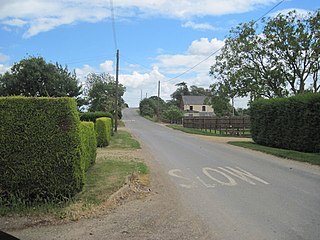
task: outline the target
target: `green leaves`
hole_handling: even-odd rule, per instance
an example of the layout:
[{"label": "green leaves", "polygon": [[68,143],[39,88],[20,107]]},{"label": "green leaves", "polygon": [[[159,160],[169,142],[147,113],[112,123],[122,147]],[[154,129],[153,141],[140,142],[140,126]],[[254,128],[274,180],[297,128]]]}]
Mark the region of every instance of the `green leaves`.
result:
[{"label": "green leaves", "polygon": [[306,16],[299,16],[297,12],[293,11],[285,15],[279,15],[273,18],[264,19],[262,28],[258,26],[255,22],[251,22],[239,25],[231,30],[220,55],[216,56],[216,63],[211,67],[210,74],[214,76],[222,84],[229,86],[233,91],[235,96],[249,96],[253,99],[262,98],[268,98],[288,96],[290,94],[302,93],[307,90],[314,92],[319,91],[320,47],[319,35],[320,29],[320,12],[318,9],[315,13],[310,13]]},{"label": "green leaves", "polygon": [[253,102],[250,109],[251,123],[251,131],[253,140],[257,143],[262,145],[307,152],[320,152],[320,146],[319,142],[320,136],[320,93],[309,93],[288,98],[262,99]]},{"label": "green leaves", "polygon": [[0,78],[0,94],[3,96],[13,96],[11,95],[41,97],[39,96],[50,97],[78,97],[81,93],[81,87],[79,84],[75,74],[70,73],[67,68],[57,64],[46,63],[42,57],[30,57],[20,61],[20,62],[14,64],[11,69],[11,73],[7,72]]}]

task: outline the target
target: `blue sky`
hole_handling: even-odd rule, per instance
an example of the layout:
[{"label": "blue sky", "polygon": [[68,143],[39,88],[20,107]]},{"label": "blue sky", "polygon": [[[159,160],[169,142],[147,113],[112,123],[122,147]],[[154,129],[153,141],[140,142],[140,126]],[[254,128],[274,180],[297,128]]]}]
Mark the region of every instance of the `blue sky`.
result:
[{"label": "blue sky", "polygon": [[[115,20],[116,40],[117,46],[120,51],[120,73],[119,80],[127,89],[124,98],[130,107],[138,106],[142,92],[144,97],[157,94],[157,83],[161,80],[161,97],[166,100],[170,99],[170,94],[176,89],[175,84],[184,81],[190,86],[195,85],[207,88],[216,81],[209,74],[210,67],[214,61],[214,56],[187,73],[177,78],[174,78],[189,69],[223,46],[223,41],[231,28],[240,23],[258,19],[280,2],[283,2],[270,12],[268,16],[294,9],[303,13],[307,11],[313,11],[320,8],[320,0],[244,0],[113,0]],[[69,70],[75,70],[79,79],[83,82],[87,74],[91,72],[106,72],[114,75],[116,49],[113,35],[110,6],[110,0],[0,0],[0,74],[5,72],[15,63],[28,56],[42,56],[49,62],[56,62],[68,66]],[[235,103],[236,107],[245,107],[248,99],[236,99]]]}]

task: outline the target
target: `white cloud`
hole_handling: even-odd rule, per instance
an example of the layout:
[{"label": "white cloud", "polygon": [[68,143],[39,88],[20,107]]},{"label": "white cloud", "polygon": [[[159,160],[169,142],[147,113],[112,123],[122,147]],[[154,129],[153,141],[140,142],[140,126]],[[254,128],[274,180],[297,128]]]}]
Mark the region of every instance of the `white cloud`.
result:
[{"label": "white cloud", "polygon": [[182,27],[187,28],[191,28],[197,30],[216,30],[216,28],[212,25],[211,25],[208,23],[196,23],[192,21],[187,21],[186,23],[182,24]]},{"label": "white cloud", "polygon": [[2,64],[0,64],[0,74],[4,74],[6,72],[10,71],[10,68],[12,67]]},{"label": "white cloud", "polygon": [[[28,0],[24,1],[18,0],[14,0],[6,1],[2,0],[0,6],[0,20],[3,26],[10,27],[27,27],[24,37],[28,38],[66,24],[72,24],[80,22],[97,22],[110,17],[110,2],[103,0]],[[264,5],[271,5],[279,0],[271,0],[267,1],[263,0],[200,0],[196,1],[192,0],[177,1],[167,0],[118,0],[114,2],[116,17],[121,19],[135,16],[144,17],[161,15],[161,16],[180,19],[189,19],[196,16],[220,15],[247,12]],[[185,26],[204,29],[212,29],[211,25],[205,23],[199,24],[192,22],[187,22]]]},{"label": "white cloud", "polygon": [[84,83],[86,79],[86,76],[90,73],[94,73],[95,71],[95,69],[91,66],[86,64],[81,68],[76,68],[75,71],[77,76],[82,83]]},{"label": "white cloud", "polygon": [[10,58],[10,57],[4,54],[0,53],[0,62],[5,62],[9,60]]},{"label": "white cloud", "polygon": [[21,27],[27,24],[27,22],[23,20],[16,18],[14,19],[10,19],[2,22],[2,24],[9,25],[7,26]]},{"label": "white cloud", "polygon": [[210,42],[208,38],[200,38],[202,39],[193,41],[188,50],[189,53],[193,55],[203,55],[207,56],[216,51],[222,48],[224,44],[224,41],[219,40],[216,38],[211,39],[211,41]]},{"label": "white cloud", "polygon": [[111,74],[113,74],[114,69],[113,66],[113,61],[107,60],[105,62],[100,64],[100,69],[104,72]]}]

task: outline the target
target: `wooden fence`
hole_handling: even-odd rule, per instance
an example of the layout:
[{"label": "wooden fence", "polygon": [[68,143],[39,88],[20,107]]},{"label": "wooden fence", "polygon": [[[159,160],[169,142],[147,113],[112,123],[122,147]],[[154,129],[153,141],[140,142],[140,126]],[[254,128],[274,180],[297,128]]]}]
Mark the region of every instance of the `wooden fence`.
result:
[{"label": "wooden fence", "polygon": [[242,136],[246,135],[250,135],[250,117],[242,117],[235,116],[233,117],[184,117],[183,120],[183,127],[199,129],[217,133],[218,132],[221,134],[233,135],[237,136],[242,135]]}]

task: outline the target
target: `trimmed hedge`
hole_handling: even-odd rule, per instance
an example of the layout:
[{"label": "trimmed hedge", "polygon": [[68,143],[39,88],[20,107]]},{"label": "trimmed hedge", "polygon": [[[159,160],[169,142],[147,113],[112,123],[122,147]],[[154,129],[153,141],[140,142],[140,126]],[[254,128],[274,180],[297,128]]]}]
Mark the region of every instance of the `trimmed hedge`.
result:
[{"label": "trimmed hedge", "polygon": [[113,115],[111,113],[107,112],[82,112],[84,113],[80,113],[80,120],[83,121],[87,121],[96,122],[96,120],[97,118],[106,117],[113,119]]},{"label": "trimmed hedge", "polygon": [[79,129],[80,121],[76,101],[70,98],[0,97],[0,202],[9,204],[13,201],[18,201],[27,204],[38,202],[52,202],[64,200],[72,196],[82,189],[84,179],[83,170],[81,167],[81,142]]},{"label": "trimmed hedge", "polygon": [[93,122],[95,123],[97,118],[106,117],[112,119],[111,124],[112,124],[111,127],[112,131],[111,133],[113,136],[113,115],[111,113],[107,112],[98,111],[96,112],[86,112],[80,113],[80,120],[83,121],[88,121]]},{"label": "trimmed hedge", "polygon": [[111,138],[112,124],[112,119],[110,118],[103,117],[101,118],[97,118],[96,121],[95,127],[97,139],[97,146],[100,147],[108,146],[110,142]]},{"label": "trimmed hedge", "polygon": [[259,144],[274,147],[300,151],[305,152],[320,152],[320,93],[308,93],[310,94],[298,95],[290,98],[264,99],[257,100],[251,104],[251,127],[252,137],[255,142]]},{"label": "trimmed hedge", "polygon": [[96,159],[97,143],[95,131],[93,122],[81,122],[80,126],[81,140],[81,152],[82,164],[84,171],[87,171],[90,167],[90,166],[94,164]]}]

